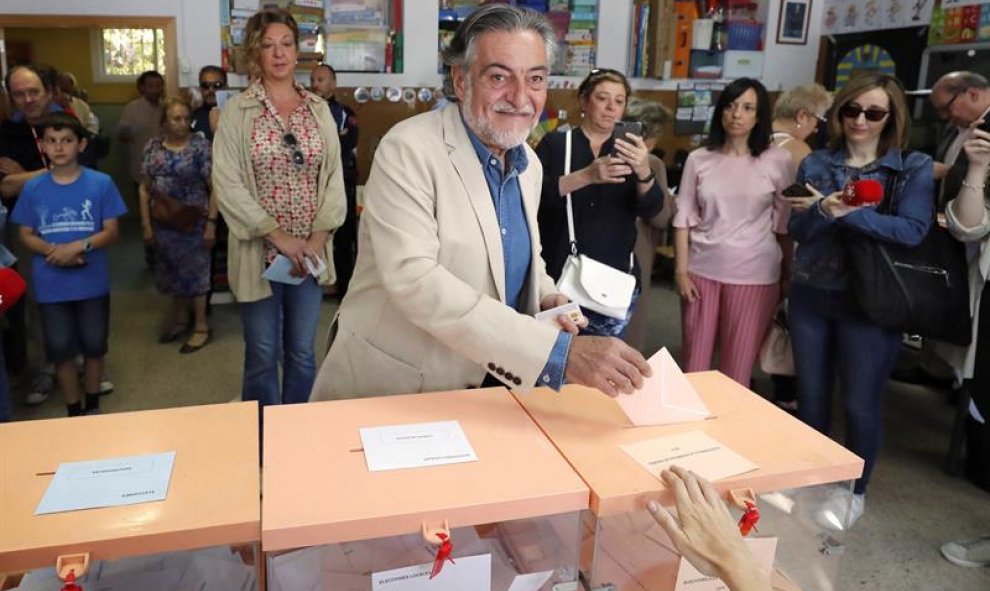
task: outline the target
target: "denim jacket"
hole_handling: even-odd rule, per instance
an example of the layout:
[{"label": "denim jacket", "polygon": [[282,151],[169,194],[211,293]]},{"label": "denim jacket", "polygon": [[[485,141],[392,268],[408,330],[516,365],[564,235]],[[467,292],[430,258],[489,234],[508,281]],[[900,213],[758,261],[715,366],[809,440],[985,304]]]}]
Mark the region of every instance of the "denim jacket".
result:
[{"label": "denim jacket", "polygon": [[893,215],[886,215],[866,206],[835,220],[823,214],[820,203],[800,213],[792,211],[788,227],[789,234],[797,244],[792,270],[794,282],[825,290],[842,291],[848,288],[843,238],[846,231],[857,231],[887,242],[909,246],[918,245],[927,234],[935,218],[935,201],[932,158],[916,151],[904,155],[900,150],[891,149],[881,158],[860,170],[845,164],[846,153],[841,150],[816,150],[802,161],[797,174],[797,183],[808,183],[826,196],[842,189],[849,180],[875,179],[886,187],[888,176],[895,172],[898,176],[893,198]]}]

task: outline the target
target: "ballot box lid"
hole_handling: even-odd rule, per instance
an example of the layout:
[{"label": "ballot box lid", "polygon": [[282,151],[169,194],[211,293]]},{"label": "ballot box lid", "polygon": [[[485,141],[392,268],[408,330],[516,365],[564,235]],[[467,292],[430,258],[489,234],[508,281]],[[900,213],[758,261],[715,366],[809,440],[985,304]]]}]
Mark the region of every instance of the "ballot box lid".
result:
[{"label": "ballot box lid", "polygon": [[[0,572],[14,572],[54,565],[58,555],[89,552],[92,561],[214,546],[256,543],[260,538],[258,403],[246,402],[8,423],[0,427]],[[176,452],[165,501],[36,515],[35,511],[60,463],[99,460],[170,452]]]},{"label": "ballot box lid", "polygon": [[854,479],[862,474],[863,461],[843,447],[721,373],[713,371],[685,374],[713,416],[708,419],[671,425],[634,427],[616,402],[599,391],[581,386],[568,385],[559,393],[545,388],[515,396],[591,489],[591,511],[602,516],[644,509],[649,500],[656,499],[665,505],[673,504],[672,492],[621,449],[622,445],[699,430],[759,466],[758,470],[720,480],[714,484],[722,492],[751,488],[756,494]]},{"label": "ballot box lid", "polygon": [[[418,533],[424,525],[447,523],[452,528],[535,517],[587,509],[589,496],[588,488],[504,387],[312,403],[265,408],[262,549],[268,551]],[[372,472],[368,470],[359,432],[360,428],[427,423],[458,420],[479,461],[436,466]]]}]

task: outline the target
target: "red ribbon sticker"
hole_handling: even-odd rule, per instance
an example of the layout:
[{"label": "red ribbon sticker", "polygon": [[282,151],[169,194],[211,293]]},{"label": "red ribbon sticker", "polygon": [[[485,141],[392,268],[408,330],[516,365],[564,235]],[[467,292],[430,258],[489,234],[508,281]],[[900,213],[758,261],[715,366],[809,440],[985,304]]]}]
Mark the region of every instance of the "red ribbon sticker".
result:
[{"label": "red ribbon sticker", "polygon": [[746,509],[739,522],[739,528],[742,536],[748,536],[755,527],[760,518],[760,514],[755,504],[750,501],[745,501]]},{"label": "red ribbon sticker", "polygon": [[453,546],[447,534],[443,533],[437,533],[436,535],[441,541],[434,563],[433,568],[431,572],[430,579],[435,578],[441,571],[445,561],[450,561],[451,565],[456,563],[451,556]]},{"label": "red ribbon sticker", "polygon": [[65,584],[60,591],[83,591],[82,587],[75,584],[76,577],[73,569],[65,578]]}]

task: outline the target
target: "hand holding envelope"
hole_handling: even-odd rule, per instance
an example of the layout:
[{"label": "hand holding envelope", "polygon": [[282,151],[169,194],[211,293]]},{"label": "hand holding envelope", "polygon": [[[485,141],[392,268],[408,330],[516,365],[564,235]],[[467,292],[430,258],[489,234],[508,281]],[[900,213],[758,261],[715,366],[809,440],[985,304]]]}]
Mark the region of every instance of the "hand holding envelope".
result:
[{"label": "hand holding envelope", "polygon": [[709,418],[711,414],[694,388],[665,348],[662,348],[647,361],[652,369],[652,376],[646,378],[642,388],[627,396],[619,396],[616,400],[635,427],[690,422]]}]

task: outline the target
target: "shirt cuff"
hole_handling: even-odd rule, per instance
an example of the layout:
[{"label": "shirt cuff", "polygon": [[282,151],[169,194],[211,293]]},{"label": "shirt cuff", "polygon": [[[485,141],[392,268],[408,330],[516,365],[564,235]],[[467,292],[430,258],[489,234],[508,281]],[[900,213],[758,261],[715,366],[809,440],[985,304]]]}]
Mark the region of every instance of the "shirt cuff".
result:
[{"label": "shirt cuff", "polygon": [[573,335],[567,332],[561,331],[558,336],[549,356],[547,363],[541,372],[540,382],[537,386],[549,387],[558,392],[565,383],[565,374],[567,359],[572,341]]}]

